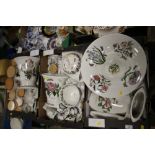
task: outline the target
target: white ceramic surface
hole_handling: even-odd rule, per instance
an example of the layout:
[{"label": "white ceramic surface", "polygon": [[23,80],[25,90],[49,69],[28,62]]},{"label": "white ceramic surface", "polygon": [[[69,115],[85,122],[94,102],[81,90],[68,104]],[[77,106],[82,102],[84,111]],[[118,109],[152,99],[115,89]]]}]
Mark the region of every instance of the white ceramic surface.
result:
[{"label": "white ceramic surface", "polygon": [[58,106],[60,102],[59,96],[61,88],[62,88],[65,83],[65,82],[68,78],[68,76],[64,75],[58,75],[47,73],[43,73],[45,74],[42,74],[45,84],[46,91],[47,103],[52,104],[50,105],[54,107],[58,107]]},{"label": "white ceramic surface", "polygon": [[16,118],[11,118],[10,121],[10,125],[11,129],[22,129],[23,128],[23,124],[24,124],[22,119]]},{"label": "white ceramic surface", "polygon": [[23,102],[23,101],[22,97],[16,97],[16,99],[15,100],[18,106],[22,106]]},{"label": "white ceramic surface", "polygon": [[127,115],[121,116],[117,114],[105,113],[104,113],[97,111],[91,111],[90,114],[92,117],[96,118],[100,117],[104,117],[115,118],[119,120],[123,120],[127,117],[125,116]]},{"label": "white ceramic surface", "polygon": [[96,111],[104,113],[119,114],[125,114],[128,110],[130,103],[131,100],[129,96],[124,96],[120,98],[117,99],[113,98],[105,98],[97,95],[93,93],[91,93],[89,100],[89,104],[92,109]]},{"label": "white ceramic surface", "polygon": [[62,94],[61,99],[64,105],[67,106],[76,106],[79,102],[81,98],[81,93],[79,88],[75,85],[65,85],[62,89]]},{"label": "white ceramic surface", "polygon": [[19,73],[20,85],[21,86],[35,86],[37,74],[37,70],[39,63],[39,58],[27,56],[24,56],[20,57],[16,57],[15,60],[17,65],[17,69]]},{"label": "white ceramic surface", "polygon": [[30,106],[33,106],[35,102],[38,97],[38,88],[36,87],[26,87],[28,88],[24,87],[25,93],[23,98],[24,102],[24,104],[26,104]]},{"label": "white ceramic surface", "polygon": [[73,51],[69,51],[67,52],[63,52],[62,55],[62,72],[63,72],[67,75],[73,79],[78,80],[76,81],[80,81],[82,80],[81,71],[80,73],[81,66],[81,62],[82,54],[78,53],[80,52]]},{"label": "white ceramic surface", "polygon": [[114,33],[115,34],[110,34],[102,37],[92,42],[86,50],[83,56],[81,66],[81,71],[83,80],[89,89],[98,95],[105,97],[112,98],[116,98],[127,95],[136,89],[140,84],[145,76],[147,64],[146,59],[145,53],[143,49],[139,43],[132,38],[122,34]]},{"label": "white ceramic surface", "polygon": [[133,122],[137,122],[141,117],[144,111],[145,106],[146,102],[146,92],[144,88],[142,86],[141,88],[137,90],[133,97],[130,109],[130,117],[132,121]]}]

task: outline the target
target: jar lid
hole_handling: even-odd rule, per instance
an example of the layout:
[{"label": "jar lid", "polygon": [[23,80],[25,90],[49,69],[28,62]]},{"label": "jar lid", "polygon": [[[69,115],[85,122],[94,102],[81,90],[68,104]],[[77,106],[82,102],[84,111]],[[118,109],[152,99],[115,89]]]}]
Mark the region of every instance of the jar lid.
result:
[{"label": "jar lid", "polygon": [[19,97],[23,97],[25,93],[25,90],[21,88],[19,90],[18,88],[17,94]]},{"label": "jar lid", "polygon": [[11,78],[15,76],[16,72],[16,68],[13,66],[9,66],[7,70],[7,77]]},{"label": "jar lid", "polygon": [[5,86],[7,90],[11,90],[13,88],[14,82],[12,78],[7,78],[5,82]]}]

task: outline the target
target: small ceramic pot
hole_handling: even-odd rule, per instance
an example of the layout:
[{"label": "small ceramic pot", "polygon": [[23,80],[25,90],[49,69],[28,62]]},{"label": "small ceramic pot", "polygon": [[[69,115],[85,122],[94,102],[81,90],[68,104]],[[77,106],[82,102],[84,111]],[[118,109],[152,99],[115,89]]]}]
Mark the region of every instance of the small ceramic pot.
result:
[{"label": "small ceramic pot", "polygon": [[37,72],[39,64],[39,58],[27,56],[21,56],[23,57],[19,57],[15,58],[15,60],[17,65],[18,73],[19,71],[20,86],[35,86],[35,85],[37,78]]},{"label": "small ceramic pot", "polygon": [[47,73],[43,73],[45,74],[42,74],[45,84],[46,91],[47,103],[51,105],[53,107],[58,107],[58,106],[60,102],[60,97],[59,99],[60,93],[60,92],[62,88],[65,83],[65,81],[69,78],[65,75],[59,75],[58,73],[58,75]]}]

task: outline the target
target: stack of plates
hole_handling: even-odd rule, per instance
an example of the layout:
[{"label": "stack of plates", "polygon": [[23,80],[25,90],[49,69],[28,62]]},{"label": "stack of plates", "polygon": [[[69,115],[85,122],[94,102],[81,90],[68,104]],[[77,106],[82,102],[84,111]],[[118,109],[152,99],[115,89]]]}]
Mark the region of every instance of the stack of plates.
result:
[{"label": "stack of plates", "polygon": [[[142,82],[144,78],[146,72],[147,66],[147,62],[145,53],[143,49],[139,43],[131,37],[117,33],[106,35],[92,42],[86,50],[83,56],[81,66],[81,71],[82,77],[87,87],[91,90],[93,94],[90,98],[90,106],[95,110],[101,112],[106,112],[100,107],[105,107],[101,105],[107,103],[107,100],[112,103],[109,106],[111,107],[112,113],[122,113],[122,107],[126,107],[131,104],[130,100],[128,99],[130,94],[137,89]],[[96,101],[94,101],[96,97],[91,97],[96,94],[103,102],[100,104]],[[117,107],[122,106],[119,108],[115,108],[111,105],[117,105]],[[124,109],[126,113],[128,111]],[[113,103],[114,101],[115,99],[115,103]],[[99,105],[101,106],[97,107]],[[145,101],[145,96],[144,99]],[[117,100],[117,104],[116,103]]]}]

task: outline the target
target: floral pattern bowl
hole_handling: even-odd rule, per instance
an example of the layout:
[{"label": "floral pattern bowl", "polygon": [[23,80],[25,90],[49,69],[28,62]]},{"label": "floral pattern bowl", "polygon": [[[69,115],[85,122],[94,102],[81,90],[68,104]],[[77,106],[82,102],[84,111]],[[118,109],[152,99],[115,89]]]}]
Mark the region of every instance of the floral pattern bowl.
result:
[{"label": "floral pattern bowl", "polygon": [[20,86],[35,86],[37,80],[38,72],[39,62],[39,58],[35,57],[25,56],[21,56],[23,57],[16,57],[15,59],[17,66],[18,73],[18,77],[20,84]]}]

